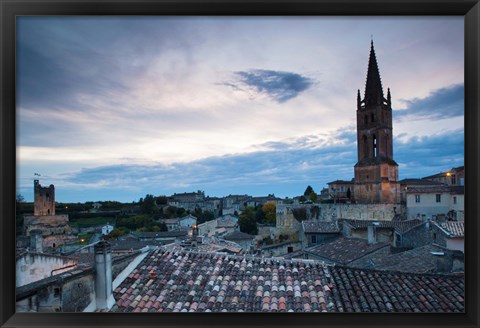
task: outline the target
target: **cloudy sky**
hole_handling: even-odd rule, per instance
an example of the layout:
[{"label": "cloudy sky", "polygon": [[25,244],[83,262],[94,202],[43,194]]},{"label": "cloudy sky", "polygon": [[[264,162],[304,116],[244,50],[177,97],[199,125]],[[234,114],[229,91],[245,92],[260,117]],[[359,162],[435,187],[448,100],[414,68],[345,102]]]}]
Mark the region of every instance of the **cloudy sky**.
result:
[{"label": "cloudy sky", "polygon": [[394,158],[399,165],[400,178],[429,176],[464,163],[464,59],[463,17],[140,17],[19,17],[17,21],[17,191],[29,201],[33,200],[33,173],[39,173],[41,185],[55,184],[57,201],[72,202],[104,200],[135,201],[146,194],[163,195],[200,190],[211,196],[234,194],[293,196],[301,194],[309,184],[318,192],[329,182],[338,179],[351,180],[357,159],[356,138],[356,95],[359,88],[363,96],[372,35],[384,89],[390,87],[394,112]]}]

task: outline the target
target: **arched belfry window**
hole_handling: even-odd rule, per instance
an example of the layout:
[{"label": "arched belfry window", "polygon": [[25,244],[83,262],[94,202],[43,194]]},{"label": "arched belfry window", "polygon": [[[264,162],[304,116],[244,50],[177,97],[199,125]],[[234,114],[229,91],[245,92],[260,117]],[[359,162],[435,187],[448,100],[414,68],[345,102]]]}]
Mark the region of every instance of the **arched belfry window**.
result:
[{"label": "arched belfry window", "polygon": [[365,115],[364,120],[364,124],[367,125],[368,123],[368,115]]},{"label": "arched belfry window", "polygon": [[377,139],[375,135],[373,135],[372,145],[373,151],[373,157],[377,157]]}]

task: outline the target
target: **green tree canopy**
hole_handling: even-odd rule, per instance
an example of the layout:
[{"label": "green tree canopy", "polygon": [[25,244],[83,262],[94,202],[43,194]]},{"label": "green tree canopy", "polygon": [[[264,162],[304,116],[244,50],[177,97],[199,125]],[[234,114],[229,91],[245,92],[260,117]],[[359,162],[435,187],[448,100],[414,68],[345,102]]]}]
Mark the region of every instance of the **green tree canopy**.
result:
[{"label": "green tree canopy", "polygon": [[274,202],[267,202],[262,206],[262,210],[265,214],[265,223],[272,224],[276,223],[276,203]]},{"label": "green tree canopy", "polygon": [[312,192],[314,192],[313,188],[309,185],[308,185],[304,193],[304,196],[308,197]]},{"label": "green tree canopy", "polygon": [[255,235],[258,233],[258,229],[256,225],[256,217],[255,208],[250,206],[247,206],[241,214],[240,214],[238,222],[239,223],[240,231],[250,234]]},{"label": "green tree canopy", "polygon": [[140,198],[139,204],[140,206],[140,210],[142,214],[153,214],[156,207],[155,204],[155,198],[153,195],[149,194],[147,194],[144,199]]}]

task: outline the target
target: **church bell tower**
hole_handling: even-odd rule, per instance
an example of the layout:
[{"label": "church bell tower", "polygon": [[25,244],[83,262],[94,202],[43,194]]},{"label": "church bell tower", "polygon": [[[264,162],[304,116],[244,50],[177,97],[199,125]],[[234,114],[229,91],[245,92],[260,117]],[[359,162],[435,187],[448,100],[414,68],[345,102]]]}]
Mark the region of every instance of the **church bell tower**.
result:
[{"label": "church bell tower", "polygon": [[390,88],[385,99],[372,39],[364,98],[361,98],[360,90],[358,90],[357,97],[357,145],[358,161],[354,167],[355,174],[354,195],[357,203],[400,203],[400,186],[398,180],[398,164],[394,161],[393,154],[392,113]]}]

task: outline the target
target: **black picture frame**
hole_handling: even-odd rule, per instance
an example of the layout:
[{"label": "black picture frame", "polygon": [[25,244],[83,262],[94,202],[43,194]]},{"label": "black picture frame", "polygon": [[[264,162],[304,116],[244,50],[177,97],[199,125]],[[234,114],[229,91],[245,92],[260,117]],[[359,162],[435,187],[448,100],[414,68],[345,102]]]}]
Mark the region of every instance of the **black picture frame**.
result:
[{"label": "black picture frame", "polygon": [[[479,278],[478,225],[480,195],[478,191],[479,179],[479,118],[480,98],[479,94],[480,6],[477,0],[411,0],[302,0],[298,1],[290,0],[231,0],[122,0],[0,0],[1,30],[0,73],[1,77],[0,96],[1,101],[0,166],[0,234],[0,264],[0,323],[2,327],[132,327],[235,326],[295,326],[370,327],[374,326],[443,327],[478,327],[479,305]],[[210,314],[204,313],[180,314],[146,314],[65,313],[45,314],[15,313],[15,203],[16,173],[15,114],[15,18],[19,15],[461,15],[465,17],[465,165],[466,169],[465,192],[466,213],[465,260],[465,314],[333,314],[233,313]]]}]

